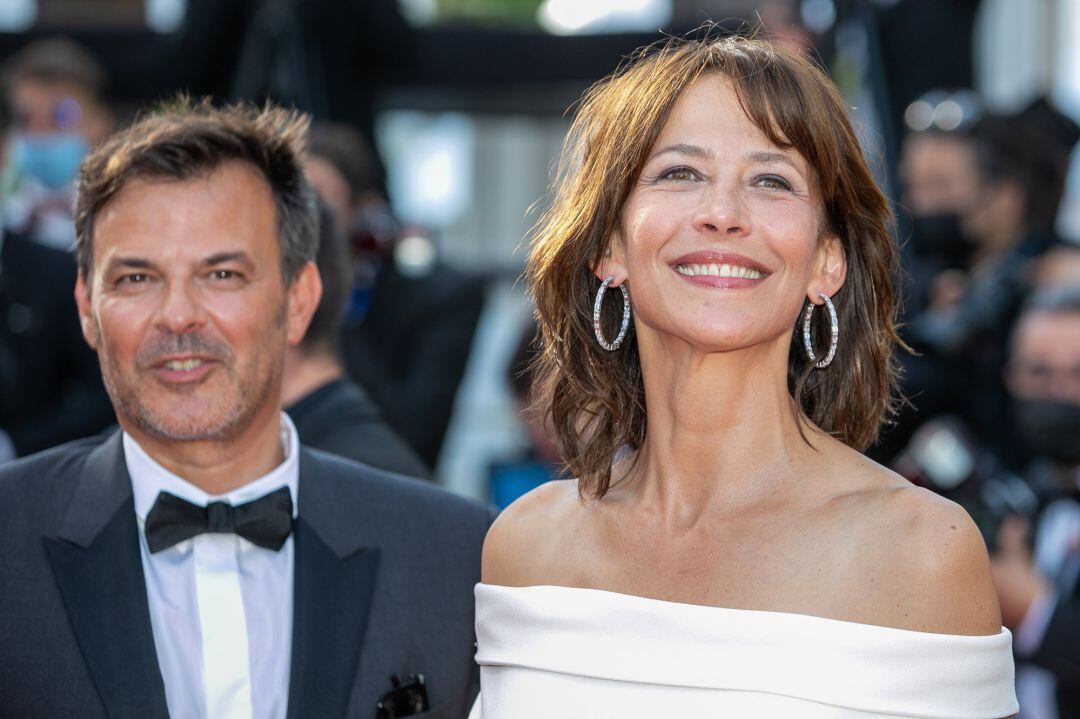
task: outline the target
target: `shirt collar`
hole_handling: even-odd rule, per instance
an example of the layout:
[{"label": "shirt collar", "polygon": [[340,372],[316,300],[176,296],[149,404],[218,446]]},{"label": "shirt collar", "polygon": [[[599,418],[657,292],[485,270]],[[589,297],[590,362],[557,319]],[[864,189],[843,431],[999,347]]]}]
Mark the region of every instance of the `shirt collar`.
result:
[{"label": "shirt collar", "polygon": [[199,506],[204,506],[213,501],[222,501],[235,505],[256,499],[283,486],[288,486],[293,502],[293,516],[297,516],[298,508],[299,459],[299,444],[297,431],[288,414],[281,412],[281,442],[285,456],[282,462],[266,474],[244,485],[222,495],[211,495],[166,469],[157,462],[127,433],[123,433],[124,457],[132,484],[136,515],[142,523],[156,500],[159,493],[165,491]]}]

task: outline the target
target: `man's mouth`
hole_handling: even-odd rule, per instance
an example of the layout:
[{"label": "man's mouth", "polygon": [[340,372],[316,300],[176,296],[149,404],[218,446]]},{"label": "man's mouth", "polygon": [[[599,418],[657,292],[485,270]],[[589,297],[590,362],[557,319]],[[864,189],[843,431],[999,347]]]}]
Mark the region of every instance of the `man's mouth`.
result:
[{"label": "man's mouth", "polygon": [[191,358],[187,359],[166,361],[163,366],[170,371],[190,371],[196,369],[206,363],[206,360],[198,358]]}]

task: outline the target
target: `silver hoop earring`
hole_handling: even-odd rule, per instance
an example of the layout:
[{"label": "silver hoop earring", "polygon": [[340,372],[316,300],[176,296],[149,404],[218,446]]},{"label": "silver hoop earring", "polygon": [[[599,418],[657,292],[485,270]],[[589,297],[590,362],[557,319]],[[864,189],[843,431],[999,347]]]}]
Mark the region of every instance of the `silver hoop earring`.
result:
[{"label": "silver hoop earring", "polygon": [[810,362],[817,368],[822,369],[828,366],[834,358],[838,344],[839,334],[838,320],[834,305],[826,294],[819,292],[819,297],[823,300],[830,317],[831,325],[831,338],[828,353],[824,359],[815,363],[816,358],[814,353],[811,335],[811,325],[812,315],[815,305],[809,301],[804,311],[802,329],[805,352]]},{"label": "silver hoop earring", "polygon": [[611,284],[615,280],[615,276],[608,276],[602,283],[598,290],[594,304],[593,313],[593,325],[594,333],[601,347],[608,351],[613,351],[619,348],[628,331],[631,313],[630,298],[625,283],[618,286],[622,293],[623,309],[621,324],[617,337],[610,343],[604,338],[601,326],[601,312],[603,299],[606,291]]}]

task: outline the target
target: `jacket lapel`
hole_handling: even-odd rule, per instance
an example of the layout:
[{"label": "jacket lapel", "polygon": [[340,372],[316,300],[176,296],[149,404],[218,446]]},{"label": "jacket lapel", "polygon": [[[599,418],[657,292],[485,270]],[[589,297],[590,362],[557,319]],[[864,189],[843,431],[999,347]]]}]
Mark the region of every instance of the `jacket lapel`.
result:
[{"label": "jacket lapel", "polygon": [[295,527],[294,616],[288,719],[331,719],[344,716],[355,679],[378,567],[379,550],[364,539],[358,527],[358,511],[333,490],[336,478],[309,450],[301,449],[298,515]]},{"label": "jacket lapel", "polygon": [[46,549],[79,646],[110,719],[166,717],[168,713],[151,627],[131,486],[123,456],[121,436],[119,431],[89,455],[58,536],[44,538]]}]

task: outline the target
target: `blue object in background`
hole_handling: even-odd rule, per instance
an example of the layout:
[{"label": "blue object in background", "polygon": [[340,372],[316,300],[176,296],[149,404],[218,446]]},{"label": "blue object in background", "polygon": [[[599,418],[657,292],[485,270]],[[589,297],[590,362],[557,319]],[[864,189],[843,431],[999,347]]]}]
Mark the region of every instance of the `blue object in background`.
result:
[{"label": "blue object in background", "polygon": [[545,463],[533,460],[523,460],[514,462],[500,462],[492,465],[489,474],[489,495],[491,503],[502,510],[519,497],[546,482],[556,478],[554,468]]}]

